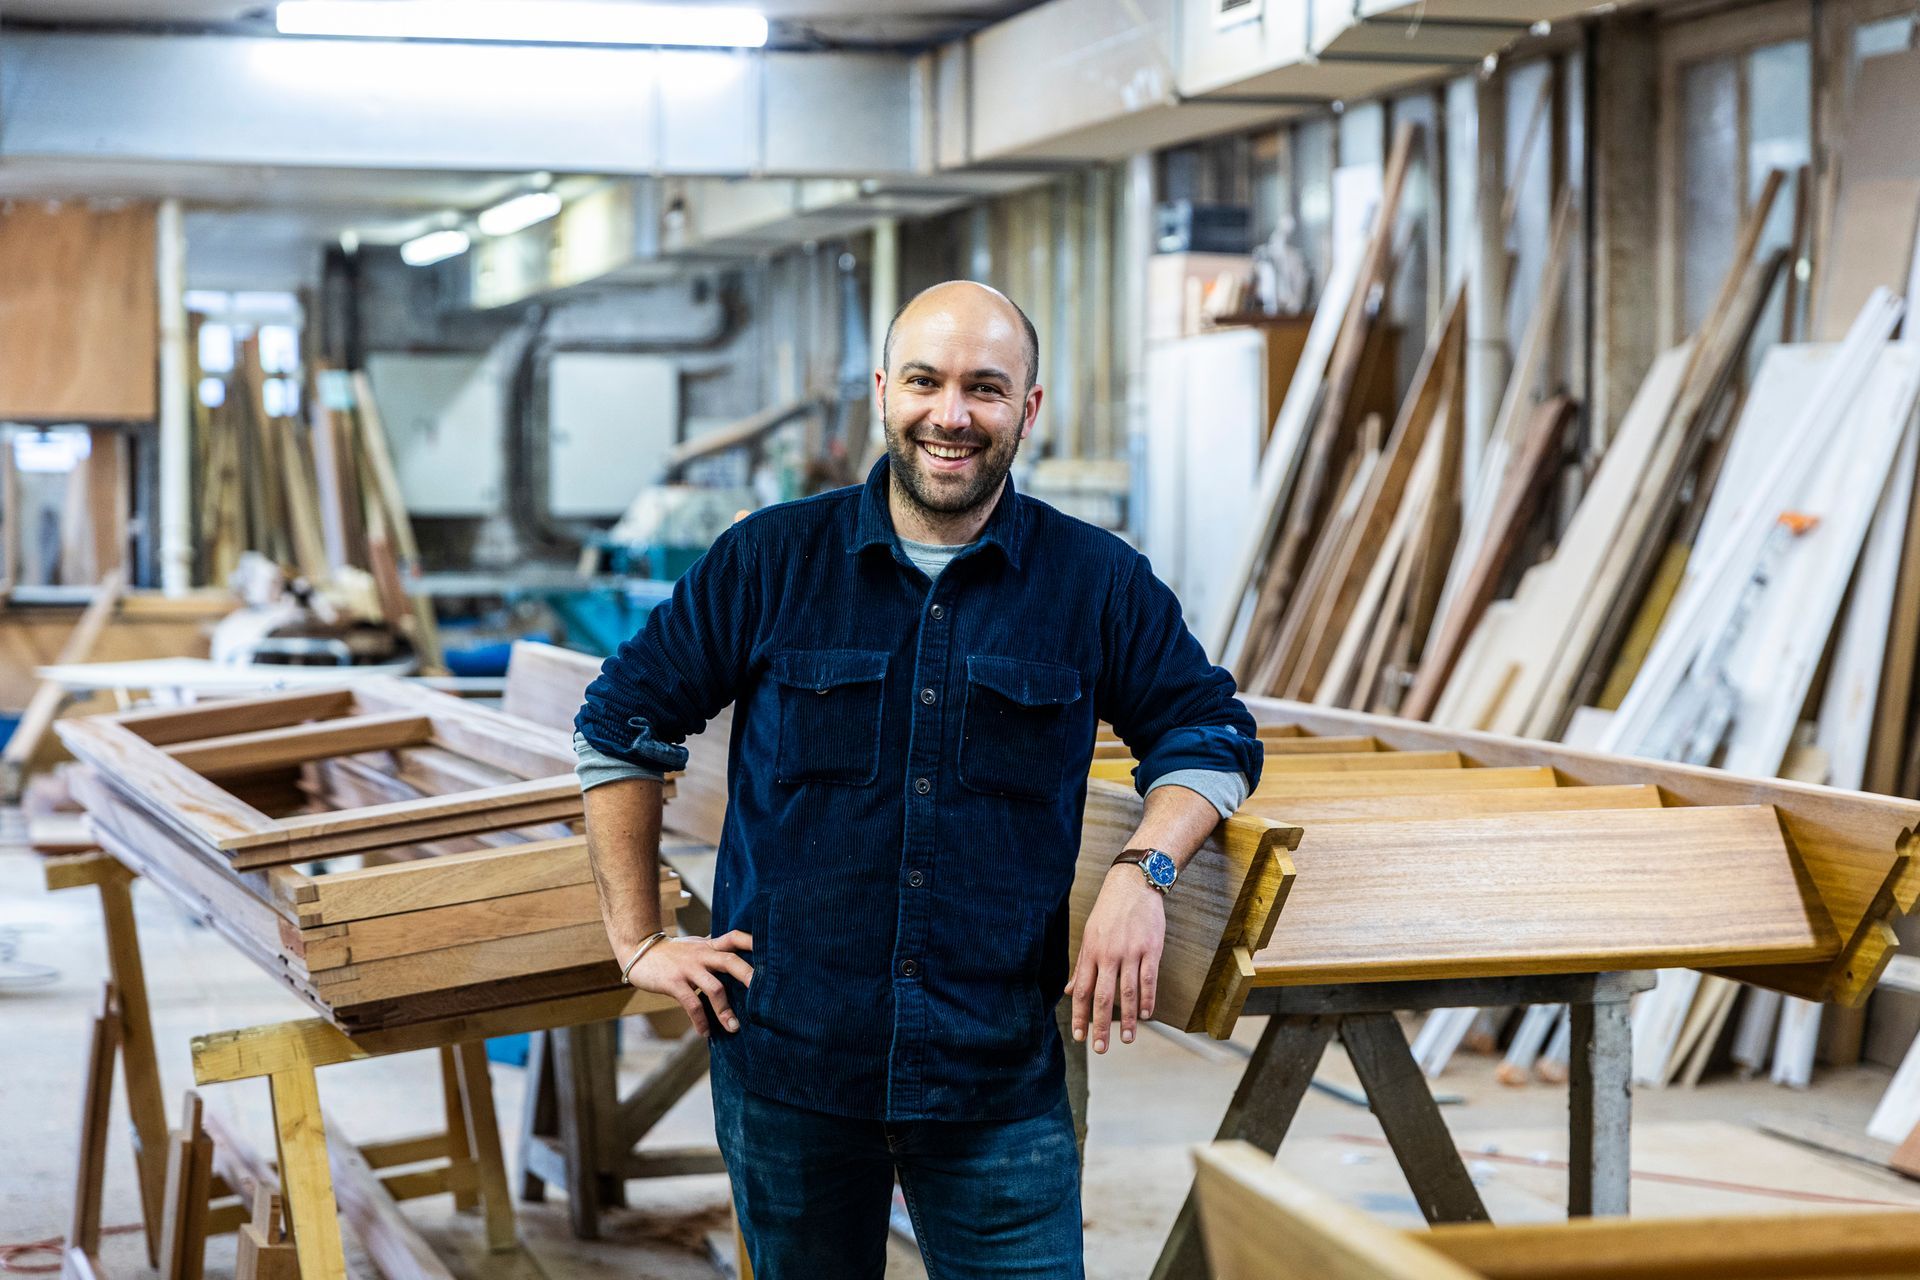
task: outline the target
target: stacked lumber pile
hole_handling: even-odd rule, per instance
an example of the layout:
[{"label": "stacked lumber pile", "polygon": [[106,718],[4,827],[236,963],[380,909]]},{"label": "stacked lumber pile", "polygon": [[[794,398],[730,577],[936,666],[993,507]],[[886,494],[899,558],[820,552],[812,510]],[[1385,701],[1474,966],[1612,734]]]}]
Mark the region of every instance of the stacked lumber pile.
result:
[{"label": "stacked lumber pile", "polygon": [[[1351,372],[1340,345],[1370,323],[1366,300],[1389,264],[1401,155],[1396,151],[1367,253],[1330,280],[1315,331],[1262,463],[1262,512],[1240,554],[1230,599],[1208,622],[1206,644],[1234,670],[1244,691],[1642,756],[1904,795],[1920,794],[1920,718],[1915,705],[1920,606],[1920,434],[1912,425],[1920,395],[1919,332],[1896,294],[1920,295],[1920,167],[1893,140],[1920,124],[1920,54],[1870,59],[1863,67],[1841,157],[1833,233],[1814,245],[1808,173],[1770,172],[1751,204],[1717,295],[1692,337],[1655,358],[1617,430],[1578,429],[1582,408],[1550,386],[1546,364],[1568,272],[1569,201],[1558,202],[1541,290],[1487,440],[1461,439],[1459,301],[1446,308],[1396,422],[1384,438],[1341,417]],[[1843,1062],[1861,1054],[1862,1020],[1798,1002],[1675,971],[1640,1004],[1643,1084],[1689,1074],[1676,1046],[1727,1035],[1736,1065],[1805,1085],[1817,1050]],[[1920,999],[1905,996],[1874,1039],[1896,1056],[1920,1028]],[[1552,1033],[1552,1010],[1519,1029],[1510,1063],[1520,1080]],[[1794,233],[1784,246],[1770,230],[1792,199]],[[1437,1039],[1456,1044],[1463,1019],[1447,1013]]]},{"label": "stacked lumber pile", "polygon": [[202,581],[227,582],[249,550],[269,558],[287,574],[320,586],[357,573],[371,576],[381,619],[411,639],[426,668],[439,669],[438,641],[429,601],[409,594],[405,584],[419,571],[419,552],[385,430],[365,374],[319,369],[306,396],[311,421],[267,412],[257,337],[238,344],[222,402],[212,408],[195,398],[195,464],[199,485],[197,574]]},{"label": "stacked lumber pile", "polygon": [[[59,722],[55,729],[82,763],[71,784],[105,850],[164,889],[344,1031],[382,1028],[619,987],[618,969],[607,947],[584,839],[576,833],[583,811],[565,734],[397,680],[366,679],[347,689],[320,690]],[[661,876],[662,918],[670,922],[683,897],[671,872]]]}]

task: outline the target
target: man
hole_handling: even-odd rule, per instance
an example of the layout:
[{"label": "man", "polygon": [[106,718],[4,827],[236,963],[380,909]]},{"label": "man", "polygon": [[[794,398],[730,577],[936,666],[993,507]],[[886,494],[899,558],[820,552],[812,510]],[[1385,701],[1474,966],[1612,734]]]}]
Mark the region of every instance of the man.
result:
[{"label": "man", "polygon": [[[1052,1007],[1063,988],[1072,994],[1073,1035],[1105,1053],[1116,1012],[1123,1042],[1152,1011],[1165,922],[1163,895],[1206,836],[1258,781],[1262,756],[1250,716],[1182,623],[1176,600],[1124,542],[1014,492],[1008,472],[1041,404],[1035,331],[1011,300],[977,283],[948,282],[913,298],[890,327],[874,393],[889,452],[863,485],[766,509],[727,531],[589,687],[576,723],[589,841],[612,947],[633,985],[676,997],[712,1045],[715,1124],[758,1280],[881,1277],[892,1183],[897,1175],[933,1276],[1076,1276],[1083,1273],[1078,1161]],[[657,935],[658,772],[684,764],[683,739],[734,702],[728,803],[712,903],[716,937],[668,940]],[[1106,718],[1135,752],[1144,820],[1101,888],[1067,982],[1068,903],[1096,722]]]}]

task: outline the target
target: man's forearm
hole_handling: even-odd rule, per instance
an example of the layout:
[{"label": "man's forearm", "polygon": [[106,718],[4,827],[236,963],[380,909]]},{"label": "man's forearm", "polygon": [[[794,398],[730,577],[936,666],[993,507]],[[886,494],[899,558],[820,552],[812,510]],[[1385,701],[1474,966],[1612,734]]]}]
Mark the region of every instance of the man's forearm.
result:
[{"label": "man's forearm", "polygon": [[1175,784],[1153,787],[1144,799],[1142,819],[1127,847],[1157,849],[1167,854],[1183,869],[1222,820],[1212,801],[1193,790]]},{"label": "man's forearm", "polygon": [[663,801],[661,782],[635,778],[595,786],[583,794],[588,848],[605,926],[617,959],[624,963],[639,943],[660,928],[658,855]]}]

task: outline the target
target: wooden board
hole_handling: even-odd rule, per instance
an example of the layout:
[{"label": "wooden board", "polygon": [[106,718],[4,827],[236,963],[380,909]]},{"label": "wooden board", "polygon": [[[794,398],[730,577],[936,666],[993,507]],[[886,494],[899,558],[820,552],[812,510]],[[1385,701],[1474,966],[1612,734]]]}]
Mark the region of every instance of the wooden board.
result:
[{"label": "wooden board", "polygon": [[[1725,975],[1806,998],[1856,1004],[1864,1000],[1897,946],[1889,920],[1913,910],[1920,897],[1920,868],[1913,865],[1914,831],[1920,827],[1920,802],[1775,779],[1743,778],[1712,769],[1614,756],[1545,743],[1270,699],[1246,698],[1255,719],[1300,725],[1312,733],[1372,735],[1389,749],[1454,749],[1479,766],[1531,767],[1536,770],[1575,785],[1654,784],[1672,805],[1773,805],[1844,945],[1839,959],[1827,964],[1743,966]],[[1494,771],[1485,767],[1429,776],[1470,779]]]},{"label": "wooden board", "polygon": [[155,210],[151,204],[94,207],[80,201],[57,204],[17,200],[0,211],[0,417],[24,422],[151,421],[157,417],[159,307],[157,299]]},{"label": "wooden board", "polygon": [[1502,790],[1532,787],[1553,787],[1557,784],[1553,769],[1534,765],[1494,768],[1408,770],[1388,772],[1318,773],[1283,773],[1264,777],[1253,794],[1258,799],[1289,798],[1444,794],[1457,792]]},{"label": "wooden board", "polygon": [[[1300,829],[1254,816],[1237,815],[1221,824],[1182,873],[1179,892],[1167,898],[1166,933],[1154,1020],[1188,1031],[1206,1030],[1220,1039],[1228,1036],[1244,1005],[1252,974],[1245,960],[1271,937],[1294,873],[1287,853],[1299,839]],[[1145,806],[1131,787],[1093,779],[1088,785],[1081,850],[1071,895],[1071,952],[1077,953],[1080,935],[1117,851],[1122,850],[1137,828]]]},{"label": "wooden board", "polygon": [[[1445,752],[1367,752],[1315,754],[1282,754],[1266,758],[1263,768],[1263,779],[1300,774],[1398,772],[1402,771],[1459,769],[1462,762],[1457,753]],[[1089,776],[1117,781],[1130,779],[1136,763],[1129,757],[1124,759],[1094,760]]]},{"label": "wooden board", "polygon": [[1835,956],[1840,941],[1790,848],[1770,806],[1502,814],[1454,819],[1308,824],[1294,856],[1298,874],[1283,928],[1254,959],[1259,985],[1563,973],[1663,967],[1818,962]]},{"label": "wooden board", "polygon": [[1559,812],[1583,810],[1657,808],[1662,805],[1658,787],[1622,785],[1585,787],[1542,787],[1435,794],[1298,799],[1257,796],[1249,799],[1241,811],[1301,825],[1386,818],[1415,819],[1443,819],[1507,813]]}]

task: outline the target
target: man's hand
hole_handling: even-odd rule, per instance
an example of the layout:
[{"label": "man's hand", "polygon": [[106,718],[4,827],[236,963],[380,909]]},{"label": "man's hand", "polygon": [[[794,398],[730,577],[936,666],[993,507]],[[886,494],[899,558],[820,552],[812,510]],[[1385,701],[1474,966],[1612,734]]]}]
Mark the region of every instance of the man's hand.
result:
[{"label": "man's hand", "polygon": [[654,946],[629,973],[628,982],[632,987],[672,997],[682,1006],[696,1030],[703,1036],[711,1035],[708,1020],[699,996],[704,994],[727,1031],[738,1032],[740,1024],[729,1005],[718,973],[725,972],[745,985],[751,985],[753,969],[740,953],[752,953],[753,938],[741,930],[717,937],[672,937]]},{"label": "man's hand", "polygon": [[1117,992],[1123,1042],[1132,1043],[1138,1022],[1151,1017],[1157,993],[1157,974],[1165,940],[1165,910],[1162,895],[1147,883],[1136,865],[1120,864],[1110,870],[1088,918],[1072,978],[1065,989],[1072,998],[1074,1040],[1089,1039],[1089,1023],[1094,1051],[1104,1054]]}]

